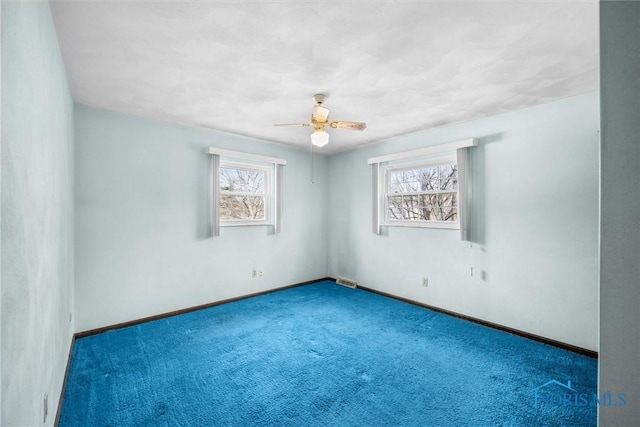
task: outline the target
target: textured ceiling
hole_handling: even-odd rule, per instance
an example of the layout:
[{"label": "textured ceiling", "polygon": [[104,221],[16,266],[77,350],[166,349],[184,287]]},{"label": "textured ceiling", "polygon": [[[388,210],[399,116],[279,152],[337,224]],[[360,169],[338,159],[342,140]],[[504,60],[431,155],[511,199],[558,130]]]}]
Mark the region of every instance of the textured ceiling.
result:
[{"label": "textured ceiling", "polygon": [[331,143],[320,150],[333,153],[429,128],[494,115],[598,89],[598,1],[468,1],[464,2],[402,1],[122,1],[53,1],[52,11],[74,99],[81,104],[177,123],[193,125],[305,148],[309,145],[310,128],[280,128],[271,124],[309,121],[313,93],[325,92],[331,120],[365,121],[368,127],[364,132],[330,129]]}]

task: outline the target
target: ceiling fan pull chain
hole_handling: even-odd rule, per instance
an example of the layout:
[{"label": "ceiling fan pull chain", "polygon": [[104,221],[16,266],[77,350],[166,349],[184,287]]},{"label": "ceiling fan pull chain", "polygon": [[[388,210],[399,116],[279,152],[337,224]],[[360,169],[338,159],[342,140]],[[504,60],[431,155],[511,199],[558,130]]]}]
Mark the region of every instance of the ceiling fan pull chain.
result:
[{"label": "ceiling fan pull chain", "polygon": [[311,184],[314,184],[315,171],[314,168],[314,153],[313,144],[310,144],[310,170],[310,180]]}]

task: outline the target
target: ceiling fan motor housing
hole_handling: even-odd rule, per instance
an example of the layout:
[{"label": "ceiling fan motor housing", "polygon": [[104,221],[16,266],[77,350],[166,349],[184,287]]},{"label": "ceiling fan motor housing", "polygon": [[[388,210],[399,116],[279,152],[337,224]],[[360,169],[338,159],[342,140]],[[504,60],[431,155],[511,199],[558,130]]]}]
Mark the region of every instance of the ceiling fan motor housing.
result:
[{"label": "ceiling fan motor housing", "polygon": [[365,123],[356,122],[340,121],[329,122],[328,119],[329,113],[329,109],[323,106],[322,105],[327,97],[325,94],[315,94],[313,97],[314,105],[310,120],[310,123],[280,124],[276,126],[313,126],[314,130],[311,135],[311,140],[312,144],[318,147],[322,147],[328,144],[329,140],[329,134],[325,131],[325,126],[328,125],[332,128],[337,129],[357,130],[360,131],[364,130],[366,126]]},{"label": "ceiling fan motor housing", "polygon": [[314,102],[318,105],[322,105],[326,98],[326,95],[322,94],[315,94],[313,97]]}]

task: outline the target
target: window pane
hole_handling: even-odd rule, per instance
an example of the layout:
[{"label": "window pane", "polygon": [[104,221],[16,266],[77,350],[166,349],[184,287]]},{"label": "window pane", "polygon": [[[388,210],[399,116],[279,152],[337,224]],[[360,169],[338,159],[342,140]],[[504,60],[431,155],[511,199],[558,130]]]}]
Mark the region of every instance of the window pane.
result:
[{"label": "window pane", "polygon": [[458,220],[458,212],[457,208],[451,208],[453,209],[449,210],[447,216],[445,216],[443,220],[445,221],[449,221],[454,222]]},{"label": "window pane", "polygon": [[265,175],[264,171],[256,170],[248,170],[229,168],[220,168],[220,187],[221,191],[249,193],[264,193],[264,181]]},{"label": "window pane", "polygon": [[420,215],[420,209],[419,200],[420,196],[403,196],[402,200],[403,220],[415,220],[419,219]]},{"label": "window pane", "polygon": [[397,172],[399,183],[399,192],[409,192],[416,191],[419,187],[419,178],[417,175],[415,170],[406,170]]},{"label": "window pane", "polygon": [[407,170],[391,171],[389,175],[389,193],[417,192],[422,190],[422,175],[420,169],[411,169]]},{"label": "window pane", "polygon": [[421,174],[419,169],[409,170],[405,171],[405,192],[416,192],[421,191],[422,183]]},{"label": "window pane", "polygon": [[458,187],[458,179],[448,178],[446,179],[442,179],[440,182],[440,189],[443,190],[456,190]]},{"label": "window pane", "polygon": [[402,215],[402,196],[390,196],[388,200],[389,200],[388,207],[388,220],[402,220],[403,216]]},{"label": "window pane", "polygon": [[457,217],[457,206],[456,193],[447,193],[443,194],[438,194],[437,198],[436,207],[436,216],[438,221],[456,221]]},{"label": "window pane", "polygon": [[264,212],[264,196],[237,196],[221,194],[220,199],[220,220],[258,220],[265,219]]},{"label": "window pane", "polygon": [[392,193],[397,193],[401,192],[402,184],[402,175],[401,171],[390,171],[388,176],[389,178],[389,192]]},{"label": "window pane", "polygon": [[457,164],[448,164],[444,165],[403,170],[390,171],[388,177],[389,193],[423,192],[427,191],[450,190],[456,190],[458,185],[457,174]]},{"label": "window pane", "polygon": [[453,163],[453,164],[440,165],[439,170],[441,178],[448,177],[456,177],[457,179],[457,164]]},{"label": "window pane", "polygon": [[420,191],[432,191],[438,189],[438,167],[430,167],[428,168],[424,168],[420,170],[421,176],[421,186]]},{"label": "window pane", "polygon": [[458,176],[457,163],[453,163],[418,166],[410,169],[394,170],[387,170],[387,206],[386,219],[390,221],[456,222],[458,218],[458,202],[457,198],[458,182]]},{"label": "window pane", "polygon": [[452,190],[457,189],[458,183],[457,164],[439,165],[440,189],[443,190]]},{"label": "window pane", "polygon": [[457,206],[457,194],[455,193],[442,193],[438,195],[439,205],[443,207],[444,208],[449,208]]},{"label": "window pane", "polygon": [[420,220],[432,221],[436,220],[436,207],[435,207],[437,200],[437,195],[433,194],[428,194],[426,195],[422,195],[420,200],[421,206],[420,216]]}]

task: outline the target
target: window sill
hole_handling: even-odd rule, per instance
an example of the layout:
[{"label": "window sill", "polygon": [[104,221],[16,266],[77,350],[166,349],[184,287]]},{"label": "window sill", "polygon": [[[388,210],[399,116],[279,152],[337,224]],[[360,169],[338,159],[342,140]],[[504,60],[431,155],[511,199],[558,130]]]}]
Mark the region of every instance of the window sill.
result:
[{"label": "window sill", "polygon": [[393,222],[386,222],[380,225],[383,225],[381,226],[398,227],[429,228],[446,229],[454,229],[459,230],[460,226],[459,222],[440,222],[432,221],[428,222],[424,221],[395,221]]},{"label": "window sill", "polygon": [[272,226],[273,224],[274,223],[261,221],[260,222],[256,221],[220,221],[220,226],[222,227],[226,227],[249,226]]}]

